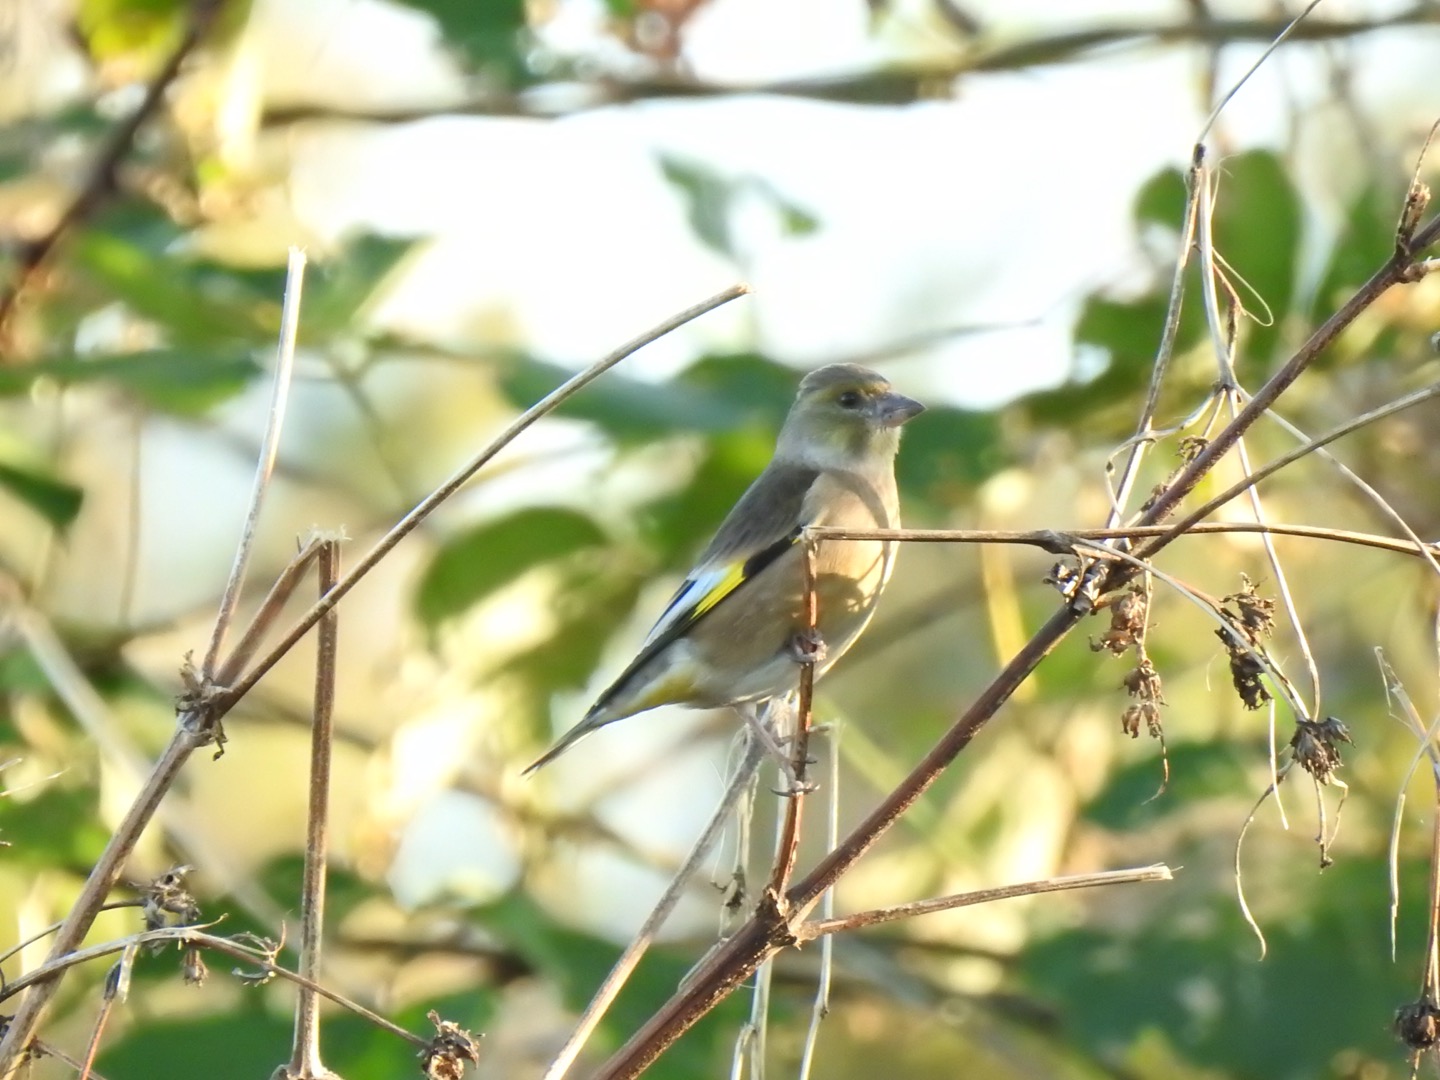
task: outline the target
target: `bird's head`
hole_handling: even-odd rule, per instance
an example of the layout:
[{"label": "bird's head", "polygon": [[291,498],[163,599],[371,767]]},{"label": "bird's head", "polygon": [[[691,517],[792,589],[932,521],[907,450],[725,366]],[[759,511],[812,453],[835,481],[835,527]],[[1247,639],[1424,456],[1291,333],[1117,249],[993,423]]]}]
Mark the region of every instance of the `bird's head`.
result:
[{"label": "bird's head", "polygon": [[923,405],[892,390],[888,381],[875,372],[854,364],[834,364],[812,371],[803,380],[780,434],[777,456],[821,468],[853,469],[875,461],[887,465],[898,449],[900,427],[925,409]]}]

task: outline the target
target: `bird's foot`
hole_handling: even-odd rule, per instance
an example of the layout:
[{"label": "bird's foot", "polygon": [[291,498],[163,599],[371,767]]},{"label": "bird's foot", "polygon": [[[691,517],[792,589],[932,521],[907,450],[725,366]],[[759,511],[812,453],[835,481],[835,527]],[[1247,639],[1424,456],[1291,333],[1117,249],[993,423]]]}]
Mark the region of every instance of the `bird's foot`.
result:
[{"label": "bird's foot", "polygon": [[781,788],[772,788],[772,793],[782,798],[793,798],[800,795],[812,793],[819,789],[819,785],[815,782],[801,779],[794,774],[793,768],[782,768],[788,786]]},{"label": "bird's foot", "polygon": [[819,664],[824,662],[827,654],[827,647],[818,630],[812,628],[798,632],[790,639],[789,650],[791,657],[798,663],[804,664],[808,663]]}]

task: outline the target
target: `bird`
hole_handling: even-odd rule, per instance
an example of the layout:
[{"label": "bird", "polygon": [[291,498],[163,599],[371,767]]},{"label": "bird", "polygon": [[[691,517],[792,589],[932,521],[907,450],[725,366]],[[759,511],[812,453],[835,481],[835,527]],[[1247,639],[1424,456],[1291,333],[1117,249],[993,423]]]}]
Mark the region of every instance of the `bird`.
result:
[{"label": "bird", "polygon": [[[817,545],[815,554],[816,634],[810,636],[805,601],[805,529],[814,526],[893,530],[901,525],[894,467],[902,426],[925,410],[922,404],[895,391],[884,377],[858,364],[837,362],[806,374],[778,435],[774,457],[736,503],[646,637],[636,656],[577,723],[523,772],[533,773],[603,726],[663,705],[676,704],[697,708],[734,707],[764,735],[756,704],[784,697],[796,688],[799,662],[813,661],[817,678],[830,669],[866,628],[893,568],[895,545],[892,540],[830,540]],[[788,762],[771,736],[765,741],[786,768]]]}]

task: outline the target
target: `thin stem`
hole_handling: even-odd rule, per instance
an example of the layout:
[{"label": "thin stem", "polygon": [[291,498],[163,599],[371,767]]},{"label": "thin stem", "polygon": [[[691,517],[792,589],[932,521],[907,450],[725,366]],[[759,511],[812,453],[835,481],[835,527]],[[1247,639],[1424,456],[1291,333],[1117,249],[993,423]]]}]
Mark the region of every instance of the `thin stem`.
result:
[{"label": "thin stem", "polygon": [[[1370,411],[1341,425],[1254,471],[1168,528],[1164,534],[1145,548],[1143,556],[1148,558],[1175,538],[1190,530],[1204,519],[1234,498],[1285,467],[1350,433],[1440,395],[1440,383],[1413,392],[1393,402]],[[1243,419],[1253,422],[1262,412],[1254,406],[1260,397],[1252,397],[1231,423],[1232,428]],[[1213,441],[1200,456],[1205,456],[1217,444]],[[1272,395],[1266,405],[1267,411],[1274,400]]]},{"label": "thin stem", "polygon": [[50,973],[45,979],[18,979],[7,989],[6,997],[23,984],[32,988],[22,999],[0,1042],[0,1076],[10,1077],[24,1058],[25,1050],[65,970],[59,963],[78,947],[120,877],[124,864],[190,755],[210,738],[196,725],[182,722],[173,738],[115,830],[54,939],[47,963],[37,970]]},{"label": "thin stem", "polygon": [[[321,619],[317,632],[317,655],[312,727],[307,834],[302,882],[299,974],[312,982],[318,981],[321,972],[328,844],[328,821],[338,640],[338,615],[332,610]],[[319,1000],[313,991],[302,986],[297,996],[294,1038],[289,1068],[292,1079],[303,1080],[331,1075],[322,1062],[320,1054]],[[334,587],[339,575],[338,540],[328,539],[319,544],[319,592],[322,597]]]},{"label": "thin stem", "polygon": [[304,614],[277,645],[259,661],[226,695],[233,700],[243,696],[331,609],[395,547],[493,458],[521,434],[601,375],[640,349],[699,317],[748,293],[750,288],[742,283],[732,286],[664,321],[571,378],[507,426],[491,443],[407,514],[337,583],[336,588]]},{"label": "thin stem", "polygon": [[[899,542],[946,543],[1034,546],[1053,554],[1070,555],[1079,542],[1166,536],[1172,531],[1169,525],[1138,525],[1111,529],[1039,530],[1012,530],[846,529],[834,527],[811,527],[817,538],[833,540],[891,540]],[[1440,553],[1440,543],[1429,544],[1346,530],[1278,523],[1238,522],[1195,522],[1184,535],[1241,534],[1261,533],[1327,541],[1371,548],[1428,559]],[[1098,548],[1096,557],[1114,558]]]},{"label": "thin stem", "polygon": [[215,675],[216,686],[227,686],[241,675],[261,643],[265,635],[273,625],[321,552],[324,543],[318,535],[312,535],[302,543],[298,552],[279,574],[231,653],[220,665]]},{"label": "thin stem", "polygon": [[685,889],[723,832],[728,818],[749,786],[765,756],[765,748],[747,731],[743,751],[714,812],[684,861],[649,915],[596,991],[566,1042],[544,1073],[542,1080],[559,1080],[565,1075],[654,940],[656,935],[679,901]]},{"label": "thin stem", "polygon": [[1183,305],[1185,276],[1195,232],[1200,190],[1197,177],[1203,166],[1204,146],[1197,142],[1187,180],[1187,198],[1181,227],[1178,258],[1172,280],[1165,321],[1153,366],[1146,400],[1137,422],[1128,457],[1112,499],[1111,509],[1106,521],[1107,527],[1114,527],[1120,521],[1153,433],[1153,423],[1165,375],[1169,368],[1178,334]]},{"label": "thin stem", "polygon": [[1274,38],[1261,55],[1215,106],[1205,123],[1198,138],[1197,143],[1203,142],[1224,109],[1250,78],[1269,58],[1272,54],[1318,6],[1321,0],[1313,0],[1310,4],[1293,19]]},{"label": "thin stem", "polygon": [[[798,1080],[810,1080],[817,1049],[820,1025],[829,1014],[831,989],[834,970],[834,936],[827,935],[821,939],[820,965],[815,998],[813,1003],[798,1074]],[[833,850],[839,843],[839,727],[833,724],[828,729],[827,749],[829,765],[828,809],[826,827],[826,850]],[[820,909],[822,919],[834,918],[835,894],[833,889],[826,892],[821,900]]]},{"label": "thin stem", "polygon": [[174,942],[193,945],[227,955],[262,971],[309,989],[382,1029],[419,1047],[425,1047],[428,1042],[360,1004],[267,959],[268,953],[209,933],[204,929],[191,926],[179,926],[143,931],[130,936],[105,942],[58,957],[16,979],[0,991],[0,1003],[22,991],[50,982],[63,972],[96,959],[122,952],[127,949],[148,944]]},{"label": "thin stem", "polygon": [[[797,787],[786,796],[783,818],[778,836],[774,862],[768,888],[773,896],[780,898],[787,888],[796,863],[806,795],[805,777],[808,766],[809,737],[813,715],[813,696],[815,665],[812,657],[800,665],[792,764]],[[816,587],[816,549],[818,541],[808,536],[802,540],[802,563],[805,629],[806,641],[818,642],[818,597]]]},{"label": "thin stem", "polygon": [[977,905],[1016,897],[1113,885],[1169,881],[1174,879],[1171,869],[1162,863],[1150,867],[1065,876],[929,899],[856,913],[851,915],[805,923],[796,930],[796,938],[802,943],[833,934],[957,908]]},{"label": "thin stem", "polygon": [[216,665],[239,600],[254,543],[260,513],[275,465],[292,382],[306,256],[300,248],[290,247],[275,373],[272,382],[272,396],[265,435],[258,457],[250,501],[229,577],[225,586],[210,641],[201,666],[202,677],[207,681],[213,680]]}]

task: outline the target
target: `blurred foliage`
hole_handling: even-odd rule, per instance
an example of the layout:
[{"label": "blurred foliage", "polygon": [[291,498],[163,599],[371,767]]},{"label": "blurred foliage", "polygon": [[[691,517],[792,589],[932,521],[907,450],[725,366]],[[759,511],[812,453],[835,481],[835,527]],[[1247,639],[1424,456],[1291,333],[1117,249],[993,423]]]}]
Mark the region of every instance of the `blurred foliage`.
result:
[{"label": "blurred foliage", "polygon": [[[1333,707],[1356,731],[1338,863],[1317,877],[1301,783],[1282,785],[1294,822],[1283,835],[1264,809],[1240,861],[1270,949],[1264,962],[1234,900],[1230,864],[1238,827],[1269,781],[1266,723],[1231,697],[1213,627],[1160,589],[1150,651],[1166,681],[1165,750],[1121,736],[1122,665],[1069,641],[857,872],[856,903],[891,903],[1015,878],[1018,852],[1051,846],[1051,869],[1164,861],[1185,867],[1174,886],[928,921],[840,939],[834,1012],[820,1038],[824,1076],[965,1076],[1380,1080],[1407,1072],[1386,1028],[1421,971],[1427,840],[1409,816],[1401,836],[1398,960],[1389,962],[1385,850],[1391,804],[1414,747],[1389,720],[1370,651],[1381,641],[1404,669],[1428,679],[1428,606],[1410,566],[1307,547],[1286,548]],[[430,523],[394,611],[349,617],[384,644],[377,689],[344,732],[353,863],[332,867],[330,914],[337,974],[414,1033],[429,1034],[428,1008],[486,1035],[489,1075],[527,1075],[619,955],[612,940],[571,924],[542,872],[583,842],[648,868],[669,863],[647,840],[615,840],[649,762],[581,813],[500,782],[613,663],[652,596],[674,580],[768,458],[797,378],[778,358],[739,347],[696,357],[662,382],[614,371],[558,410],[608,472],[553,492],[530,480],[543,455],[508,466],[518,499],[480,499]],[[263,384],[278,327],[285,271],[197,242],[217,201],[180,120],[168,116],[135,156],[167,183],[125,177],[64,242],[16,320],[13,353],[0,362],[0,596],[55,627],[124,744],[150,751],[167,733],[177,654],[168,623],[208,619],[214,598],[157,626],[112,617],[106,588],[124,595],[119,519],[149,529],[93,459],[121,458],[116,429],[224,438]],[[1063,385],[988,412],[936,404],[909,430],[897,468],[909,522],[924,526],[1065,527],[1093,522],[1105,455],[1134,428],[1163,331],[1187,194],[1184,174],[1167,169],[1134,194],[1133,227],[1154,272],[1139,286],[1085,296],[1075,325],[1076,371]],[[397,481],[443,475],[453,453],[436,418],[455,395],[473,428],[491,429],[562,384],[574,359],[538,355],[501,333],[481,350],[378,333],[366,321],[418,249],[410,237],[358,235],[315,253],[302,304],[303,392],[342,384],[364,421],[345,429],[328,399],[310,409],[312,447],[281,461],[306,521],[390,522],[395,506],[350,491],[389,447]],[[847,823],[910,767],[1057,600],[1039,581],[1052,558],[911,547],[872,634],[824,690],[828,711],[859,722],[842,746]],[[1390,253],[1402,179],[1376,174],[1352,197],[1338,231],[1319,231],[1292,159],[1250,150],[1218,162],[1213,238],[1242,318],[1237,373],[1252,388]],[[104,843],[131,779],[69,716],[74,677],[12,635],[0,637],[0,759],[13,769],[0,809],[0,906],[15,927],[57,919]],[[106,1036],[97,1066],[106,1077],[267,1076],[290,1046],[289,989],[236,987],[219,958],[204,989],[180,988],[176,953],[141,956],[128,1017]],[[503,715],[477,744],[442,752],[424,791],[452,785],[487,801],[517,849],[515,879],[477,897],[448,894],[401,912],[383,876],[415,795],[384,787],[418,721],[466,713],[476,684],[495,691]],[[1327,353],[1292,399],[1300,423],[1326,424],[1361,400],[1383,400],[1435,374],[1423,344],[1434,312],[1401,296]],[[574,72],[539,48],[522,0],[399,0],[428,18],[470,80],[508,94],[562,83]],[[791,239],[823,232],[826,221],[761,175],[730,175],[700,160],[662,155],[655,164],[682,204],[698,245],[743,266],[736,219],[758,202]],[[174,46],[192,6],[179,0],[83,0],[72,27],[94,66],[146,73]],[[98,147],[110,128],[98,94],[0,130],[0,195],[44,188],[48,160],[69,146]],[[1345,444],[1428,535],[1436,529],[1432,411]],[[228,768],[244,774],[215,828],[235,848],[278,825],[265,815],[305,752],[299,726],[247,767],[244,747],[268,736],[247,714],[232,723]],[[709,941],[668,944],[648,956],[601,1027],[596,1052],[615,1048],[672,993]],[[1216,378],[1194,259],[1157,422],[1188,414]],[[326,1023],[327,1061],[350,1080],[413,1074],[414,1048],[338,1010]],[[650,1071],[661,1080],[725,1075],[750,1002],[734,994]],[[299,888],[299,823],[261,849],[220,850],[216,861],[290,918]],[[1278,515],[1375,529],[1375,514],[1318,468],[1272,485]],[[1244,572],[1275,586],[1253,546],[1192,539],[1165,568],[1201,591],[1224,596]],[[815,983],[810,955],[779,963],[770,1037],[774,1064],[793,1073]],[[488,641],[493,660],[467,634],[520,581],[544,610],[532,637]],[[103,970],[75,975],[57,1020],[58,1042],[84,1045]],[[274,913],[236,892],[201,896],[225,932],[279,933]],[[697,7],[611,0],[605,6],[627,35],[667,12],[678,27]],[[70,551],[112,561],[81,590],[60,588]],[[188,857],[173,833],[136,857],[157,866]],[[1142,482],[1155,484],[1175,463],[1169,443],[1155,452]],[[284,717],[295,705],[279,690],[254,711]],[[164,496],[208,515],[213,505],[180,487]],[[363,944],[372,921],[398,931],[383,947]],[[461,373],[431,389],[436,353]],[[186,795],[204,799],[214,778],[198,767]],[[240,30],[249,6],[227,4],[225,34]],[[156,639],[167,657],[163,677],[143,657]],[[1282,634],[1275,653],[1294,666],[1299,644]],[[105,925],[120,934],[140,924],[128,909]],[[1260,428],[1257,454],[1289,448]],[[193,59],[201,71],[221,65],[220,49]]]}]

